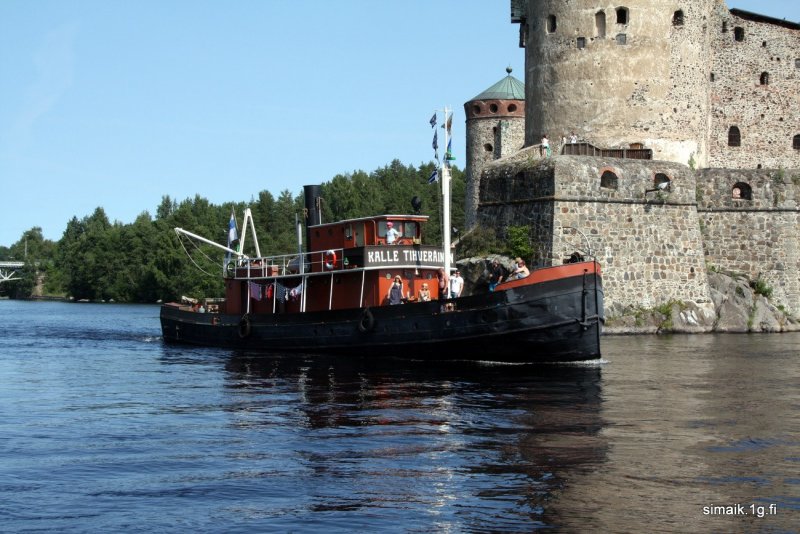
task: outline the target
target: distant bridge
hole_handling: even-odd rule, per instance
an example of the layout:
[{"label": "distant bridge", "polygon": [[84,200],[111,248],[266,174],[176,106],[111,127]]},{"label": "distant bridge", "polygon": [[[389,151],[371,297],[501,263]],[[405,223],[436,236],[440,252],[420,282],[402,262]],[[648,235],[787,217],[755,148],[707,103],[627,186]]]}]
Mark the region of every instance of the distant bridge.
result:
[{"label": "distant bridge", "polygon": [[0,261],[0,283],[8,281],[19,280],[20,278],[16,276],[16,269],[22,268],[25,264],[24,262],[6,261]]}]

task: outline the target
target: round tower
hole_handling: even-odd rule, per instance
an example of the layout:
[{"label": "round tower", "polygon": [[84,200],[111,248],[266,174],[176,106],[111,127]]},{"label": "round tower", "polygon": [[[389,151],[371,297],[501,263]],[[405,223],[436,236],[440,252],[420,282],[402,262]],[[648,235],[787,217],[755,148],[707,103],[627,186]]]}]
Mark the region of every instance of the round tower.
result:
[{"label": "round tower", "polygon": [[537,145],[543,133],[554,139],[574,131],[579,139],[600,148],[626,148],[639,145],[653,150],[653,158],[687,164],[691,158],[700,166],[706,163],[709,108],[709,77],[711,72],[710,25],[716,10],[725,8],[724,0],[695,0],[688,2],[657,0],[628,0],[623,4],[608,4],[600,0],[526,0],[515,20],[521,23],[521,39],[526,49],[526,145]]},{"label": "round tower", "polygon": [[466,178],[465,223],[468,230],[476,225],[476,217],[479,198],[481,172],[486,163],[517,151],[523,147],[525,138],[525,85],[511,75],[512,69],[507,67],[507,76],[464,104],[466,119]]}]

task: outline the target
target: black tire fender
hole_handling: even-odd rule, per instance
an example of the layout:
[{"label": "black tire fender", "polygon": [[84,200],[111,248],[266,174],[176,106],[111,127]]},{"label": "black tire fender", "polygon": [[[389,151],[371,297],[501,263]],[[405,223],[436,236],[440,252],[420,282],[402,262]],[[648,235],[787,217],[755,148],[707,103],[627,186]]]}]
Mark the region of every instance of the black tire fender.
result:
[{"label": "black tire fender", "polygon": [[249,314],[244,314],[239,322],[238,327],[238,334],[240,338],[246,338],[250,336],[251,332],[251,323],[250,319]]},{"label": "black tire fender", "polygon": [[364,333],[372,331],[374,329],[375,323],[374,316],[369,308],[365,308],[362,314],[358,324],[358,328],[360,332]]}]

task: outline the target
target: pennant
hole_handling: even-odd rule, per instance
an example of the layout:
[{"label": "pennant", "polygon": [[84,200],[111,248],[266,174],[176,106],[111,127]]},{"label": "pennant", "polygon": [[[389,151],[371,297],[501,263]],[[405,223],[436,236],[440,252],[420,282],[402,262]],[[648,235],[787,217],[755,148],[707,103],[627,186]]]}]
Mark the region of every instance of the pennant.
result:
[{"label": "pennant", "polygon": [[228,238],[228,248],[232,248],[238,244],[238,234],[235,216],[233,209],[229,223]]},{"label": "pennant", "polygon": [[436,130],[434,133],[433,143],[432,141],[432,147],[435,151],[438,150],[438,133]]},{"label": "pennant", "polygon": [[448,135],[451,133],[452,124],[453,118],[453,114],[451,113],[448,118],[446,124],[446,128]]},{"label": "pennant", "polygon": [[435,112],[429,121],[432,128],[435,128],[437,121],[437,117]]},{"label": "pennant", "polygon": [[434,169],[429,178],[428,181],[429,184],[432,184],[438,181],[438,169]]}]

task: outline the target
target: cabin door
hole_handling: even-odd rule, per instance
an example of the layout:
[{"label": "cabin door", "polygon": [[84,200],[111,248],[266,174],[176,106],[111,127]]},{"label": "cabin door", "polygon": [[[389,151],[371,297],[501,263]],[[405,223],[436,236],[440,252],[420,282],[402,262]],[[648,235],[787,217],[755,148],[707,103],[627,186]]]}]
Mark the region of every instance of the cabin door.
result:
[{"label": "cabin door", "polygon": [[355,246],[360,247],[364,246],[364,223],[363,222],[359,223],[354,223],[353,228],[355,236]]}]

